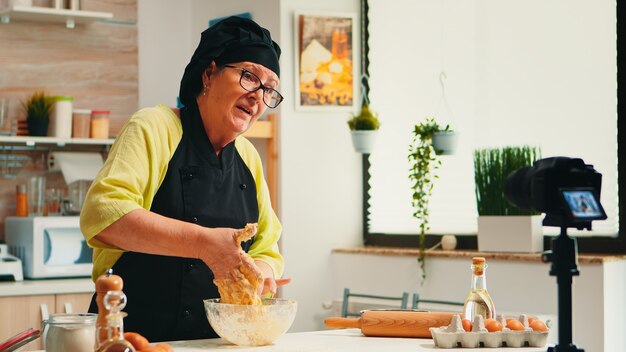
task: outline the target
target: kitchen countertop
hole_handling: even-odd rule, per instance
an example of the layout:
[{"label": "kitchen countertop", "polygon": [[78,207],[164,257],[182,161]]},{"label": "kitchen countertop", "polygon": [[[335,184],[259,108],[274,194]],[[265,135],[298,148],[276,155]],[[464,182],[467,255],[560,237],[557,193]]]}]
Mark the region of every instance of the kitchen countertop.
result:
[{"label": "kitchen countertop", "polygon": [[54,279],[28,280],[12,282],[0,282],[0,297],[5,296],[19,296],[36,295],[59,294],[84,293],[91,293],[95,292],[95,286],[93,282],[90,278],[73,278],[69,279]]},{"label": "kitchen countertop", "polygon": [[[427,257],[460,258],[470,258],[476,256],[481,256],[487,259],[491,259],[513,261],[542,262],[541,257],[543,253],[499,252],[480,252],[476,250],[427,250],[425,253]],[[383,255],[390,256],[419,256],[419,248],[384,247],[378,246],[356,246],[352,247],[333,248],[332,251],[336,253],[361,254]],[[606,262],[615,261],[626,260],[626,255],[622,254],[582,254],[578,253],[577,258],[579,264],[601,264]]]},{"label": "kitchen countertop", "polygon": [[[384,351],[402,352],[437,351],[469,351],[470,349],[454,348],[456,349],[440,349],[435,347],[432,339],[400,338],[366,337],[362,335],[359,329],[341,329],[337,330],[331,330],[295,333],[289,333],[282,336],[272,345],[256,347],[236,346],[229,343],[222,339],[213,339],[182,341],[178,341],[170,343],[176,352],[195,352],[219,349],[233,351],[286,352],[315,352],[322,351],[326,352],[341,351],[377,352]],[[471,349],[476,352],[486,351],[531,352],[546,351],[546,347],[522,348],[503,348]]]}]

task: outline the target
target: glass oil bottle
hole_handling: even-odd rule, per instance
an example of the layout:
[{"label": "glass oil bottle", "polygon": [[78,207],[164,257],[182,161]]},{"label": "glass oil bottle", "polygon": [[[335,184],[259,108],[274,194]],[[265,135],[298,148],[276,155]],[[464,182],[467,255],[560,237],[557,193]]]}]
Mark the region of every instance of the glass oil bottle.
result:
[{"label": "glass oil bottle", "polygon": [[108,291],[104,298],[104,306],[109,312],[106,318],[107,320],[107,340],[98,347],[97,352],[135,352],[133,345],[128,341],[124,339],[123,319],[127,314],[121,310],[126,306],[126,295],[121,291]]},{"label": "glass oil bottle", "polygon": [[496,315],[494,304],[487,290],[485,271],[487,267],[485,258],[481,257],[474,257],[472,260],[471,270],[472,268],[472,278],[471,289],[464,303],[464,318],[473,322],[476,315],[481,315],[485,319],[495,319]]}]

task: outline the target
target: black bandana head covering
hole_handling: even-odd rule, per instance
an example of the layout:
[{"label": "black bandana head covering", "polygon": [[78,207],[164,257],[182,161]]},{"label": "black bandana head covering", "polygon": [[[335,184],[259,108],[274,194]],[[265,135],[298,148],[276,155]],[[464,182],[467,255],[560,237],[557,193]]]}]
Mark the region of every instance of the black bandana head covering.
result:
[{"label": "black bandana head covering", "polygon": [[278,44],[272,40],[269,31],[251,20],[232,16],[221,21],[202,32],[200,42],[185,70],[181,83],[179,95],[182,103],[186,106],[190,106],[203,87],[202,76],[203,71],[214,61],[219,65],[245,61],[256,63],[264,66],[280,76],[279,61],[281,50]]}]

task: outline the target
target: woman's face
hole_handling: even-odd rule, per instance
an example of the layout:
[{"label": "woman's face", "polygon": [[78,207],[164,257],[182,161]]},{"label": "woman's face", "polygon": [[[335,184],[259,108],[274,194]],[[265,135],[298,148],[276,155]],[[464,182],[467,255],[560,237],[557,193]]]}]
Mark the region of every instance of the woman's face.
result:
[{"label": "woman's face", "polygon": [[[203,82],[206,87],[206,91],[201,91],[197,99],[202,118],[209,137],[214,144],[229,143],[245,131],[263,114],[267,107],[263,101],[263,89],[250,92],[243,88],[240,81],[244,69],[251,72],[259,78],[263,86],[276,89],[279,82],[278,76],[272,71],[261,65],[249,62],[243,62],[228,64],[229,67],[222,67],[218,69],[213,61],[209,69],[203,75]],[[216,138],[222,141],[214,140]]]}]

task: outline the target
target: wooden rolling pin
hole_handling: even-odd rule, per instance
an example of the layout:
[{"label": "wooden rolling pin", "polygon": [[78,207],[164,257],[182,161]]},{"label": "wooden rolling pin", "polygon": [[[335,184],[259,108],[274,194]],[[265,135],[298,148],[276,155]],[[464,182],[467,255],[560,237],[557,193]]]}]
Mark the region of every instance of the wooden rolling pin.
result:
[{"label": "wooden rolling pin", "polygon": [[413,311],[391,310],[387,311],[383,310],[365,310],[360,318],[349,318],[333,317],[325,319],[324,324],[330,328],[360,328],[362,333],[366,336],[391,337],[402,337],[431,338],[431,334],[428,328],[446,326],[450,324],[452,316],[460,313],[448,312],[423,312]]}]

